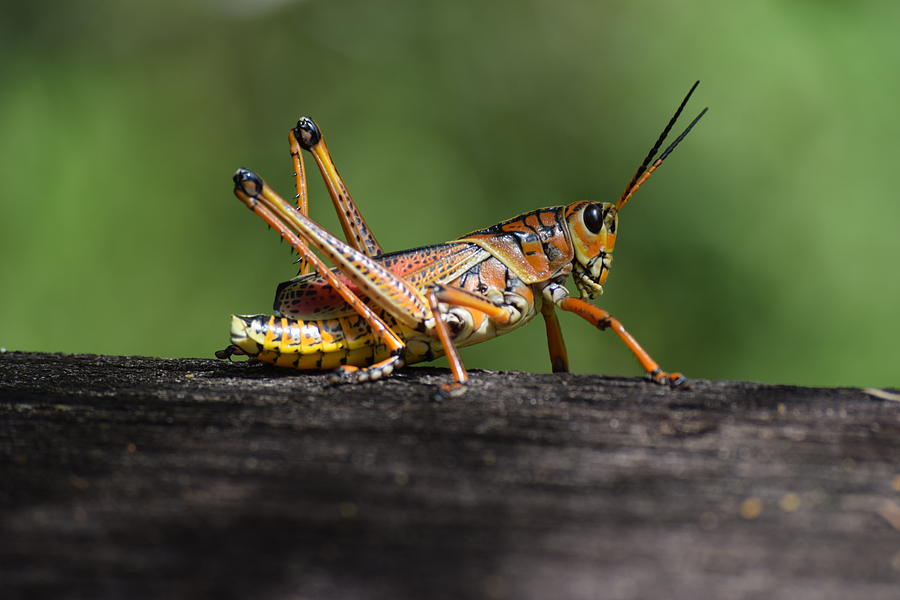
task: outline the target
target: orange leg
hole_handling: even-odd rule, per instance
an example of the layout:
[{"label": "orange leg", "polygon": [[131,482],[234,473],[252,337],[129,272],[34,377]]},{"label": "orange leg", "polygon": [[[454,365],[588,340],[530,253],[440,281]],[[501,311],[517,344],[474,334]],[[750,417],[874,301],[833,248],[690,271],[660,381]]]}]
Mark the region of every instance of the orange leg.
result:
[{"label": "orange leg", "polygon": [[[292,154],[295,144],[309,151],[313,156],[322,175],[340,221],[347,243],[352,247],[370,257],[382,256],[383,251],[354,202],[332,159],[318,126],[309,117],[302,117],[291,131],[292,143]],[[304,210],[304,216],[308,215]]]},{"label": "orange leg", "polygon": [[455,380],[454,384],[440,386],[445,395],[456,395],[468,379],[462,362],[457,353],[438,303],[442,302],[457,307],[468,309],[473,321],[478,322],[485,317],[498,326],[509,326],[521,317],[519,309],[512,304],[496,303],[481,295],[459,287],[443,284],[432,285],[426,296],[436,320],[435,329],[449,362]]},{"label": "orange leg", "polygon": [[[305,167],[300,146],[296,139],[292,129],[288,136],[291,156],[294,170],[295,186],[296,193],[295,197],[298,209],[305,216],[309,217],[307,183]],[[313,271],[312,265],[302,256],[299,260],[300,266],[298,275],[304,275]]]},{"label": "orange leg", "polygon": [[444,396],[457,396],[463,393],[468,380],[467,372],[452,341],[448,327],[438,306],[438,297],[437,290],[438,286],[434,286],[427,292],[426,297],[435,318],[435,331],[447,357],[454,379],[454,383],[441,385],[438,399]]},{"label": "orange leg", "polygon": [[[491,302],[482,296],[454,286],[435,285],[436,296],[440,301],[457,306],[461,306],[482,312],[495,323],[502,326],[510,324],[518,313],[510,311],[506,305],[498,305]],[[542,316],[544,317],[553,372],[568,372],[568,356],[561,330],[553,306],[550,302],[543,302],[541,308]]]},{"label": "orange leg", "polygon": [[544,301],[541,307],[541,312],[544,319],[552,369],[553,373],[569,372],[568,356],[565,344],[557,317],[552,303]]},{"label": "orange leg", "polygon": [[[290,232],[298,242],[295,247],[302,256],[315,256],[306,249],[307,243],[319,250],[355,284],[365,296],[400,322],[414,330],[433,315],[422,296],[408,283],[394,274],[381,264],[332,235],[288,203],[263,182],[259,176],[246,169],[240,169],[235,176],[235,195],[262,217],[263,215],[256,207],[263,207],[276,217],[282,229],[292,228]],[[333,277],[329,276],[327,281],[337,292],[341,290],[331,282]],[[320,268],[316,264],[316,270],[325,277]],[[351,291],[345,290],[349,295],[356,297]]]},{"label": "orange leg", "polygon": [[[404,342],[385,324],[383,320],[356,295],[310,250],[305,241],[288,227],[307,222],[313,223],[304,216],[293,220],[285,219],[287,212],[295,215],[299,212],[271,191],[259,177],[247,170],[241,169],[235,175],[235,195],[285,239],[300,256],[311,264],[313,268],[323,276],[331,287],[351,306],[361,315],[372,330],[392,353],[390,357],[367,368],[343,367],[339,374],[340,379],[355,381],[374,379],[389,373],[395,368],[403,364],[401,354],[405,346]],[[334,242],[344,244],[335,238]]]},{"label": "orange leg", "polygon": [[616,333],[638,360],[651,379],[658,383],[667,383],[674,387],[684,387],[687,380],[681,373],[668,373],[662,370],[659,366],[639,344],[635,338],[627,331],[621,323],[607,312],[583,300],[569,297],[557,301],[557,305],[562,309],[576,314],[602,330],[610,328]]},{"label": "orange leg", "polygon": [[511,314],[504,306],[495,304],[491,302],[484,297],[459,287],[437,284],[432,287],[436,297],[439,301],[458,306],[474,309],[484,313],[493,321],[501,325],[507,325],[511,320]]}]

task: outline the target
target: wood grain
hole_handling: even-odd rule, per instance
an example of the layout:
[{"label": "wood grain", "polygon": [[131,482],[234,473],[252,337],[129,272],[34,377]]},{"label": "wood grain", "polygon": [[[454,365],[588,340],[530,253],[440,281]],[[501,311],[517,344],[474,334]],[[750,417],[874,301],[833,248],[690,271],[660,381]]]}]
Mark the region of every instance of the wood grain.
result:
[{"label": "wood grain", "polygon": [[474,371],[468,395],[438,403],[431,400],[434,384],[448,378],[445,369],[411,368],[388,380],[353,386],[330,385],[323,376],[300,375],[262,366],[212,360],[0,353],[0,586],[2,598],[304,598],[378,599],[433,598],[641,598],[897,599],[900,590],[900,404],[853,389],[824,389],[696,380],[689,391],[670,391],[637,378]]}]

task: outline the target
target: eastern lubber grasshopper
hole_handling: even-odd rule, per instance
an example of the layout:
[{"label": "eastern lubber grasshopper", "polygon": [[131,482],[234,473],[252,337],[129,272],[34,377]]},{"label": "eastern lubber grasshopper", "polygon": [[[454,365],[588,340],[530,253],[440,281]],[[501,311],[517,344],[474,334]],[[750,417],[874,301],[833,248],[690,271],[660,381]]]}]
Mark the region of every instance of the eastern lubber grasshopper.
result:
[{"label": "eastern lubber grasshopper", "polygon": [[[468,376],[455,348],[481,342],[522,326],[539,312],[544,318],[553,372],[568,371],[568,358],[554,307],[575,313],[602,330],[611,328],[634,354],[653,381],[682,387],[686,380],[681,374],[664,372],[615,317],[584,300],[570,296],[564,284],[571,274],[582,298],[600,295],[611,266],[620,210],[704,115],[705,108],[660,155],[655,156],[699,82],[694,84],[615,204],[584,201],[535,210],[442,244],[385,254],[353,201],[330,156],[318,126],[304,116],[288,134],[294,169],[297,207],[284,200],[251,171],[241,168],[234,174],[235,195],[285,239],[300,256],[300,275],[277,286],[273,315],[232,316],[231,346],[215,354],[222,359],[241,353],[267,363],[304,370],[334,370],[333,380],[353,382],[380,379],[402,366],[446,355],[455,381],[440,387],[442,395],[463,392]],[[309,218],[303,150],[310,151],[323,177],[347,241],[340,241]],[[318,249],[335,267],[329,269],[309,246]]]}]

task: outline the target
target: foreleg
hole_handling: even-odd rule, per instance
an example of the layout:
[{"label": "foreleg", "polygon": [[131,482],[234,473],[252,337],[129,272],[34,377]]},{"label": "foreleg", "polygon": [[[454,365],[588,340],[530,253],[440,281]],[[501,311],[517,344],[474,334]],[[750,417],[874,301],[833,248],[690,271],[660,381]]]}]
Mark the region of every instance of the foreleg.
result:
[{"label": "foreleg", "polygon": [[625,328],[620,321],[613,317],[608,312],[580,299],[569,297],[567,291],[562,285],[552,284],[544,289],[544,298],[561,309],[576,314],[601,330],[611,329],[622,341],[634,355],[652,380],[661,384],[667,383],[673,387],[685,387],[688,380],[680,373],[668,373],[662,370],[659,365],[640,345],[637,341]]}]

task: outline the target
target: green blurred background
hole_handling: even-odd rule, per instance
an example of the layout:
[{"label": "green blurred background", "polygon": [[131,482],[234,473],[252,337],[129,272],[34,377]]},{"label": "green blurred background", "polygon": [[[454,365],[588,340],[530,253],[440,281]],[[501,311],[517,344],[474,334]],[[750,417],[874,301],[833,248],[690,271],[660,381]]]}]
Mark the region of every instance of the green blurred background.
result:
[{"label": "green blurred background", "polygon": [[[620,318],[664,366],[697,377],[811,384],[898,385],[900,211],[893,174],[898,153],[900,77],[899,4],[891,2],[492,2],[209,0],[147,3],[96,1],[6,3],[0,28],[0,155],[4,182],[0,242],[0,346],[20,350],[208,357],[228,343],[229,314],[269,311],[275,285],[296,273],[287,248],[232,196],[231,174],[239,165],[254,168],[285,194],[292,193],[286,131],[305,113],[321,124],[336,162],[382,245],[392,250],[439,242],[534,208],[582,199],[612,200],[622,188],[692,81],[703,80],[686,116],[709,104],[710,114],[623,212],[614,268],[599,304]],[[638,365],[614,337],[563,314],[573,371],[638,375]],[[502,339],[463,351],[468,367],[549,371],[542,324],[537,322]],[[340,231],[318,176],[311,185],[314,218]]]}]

